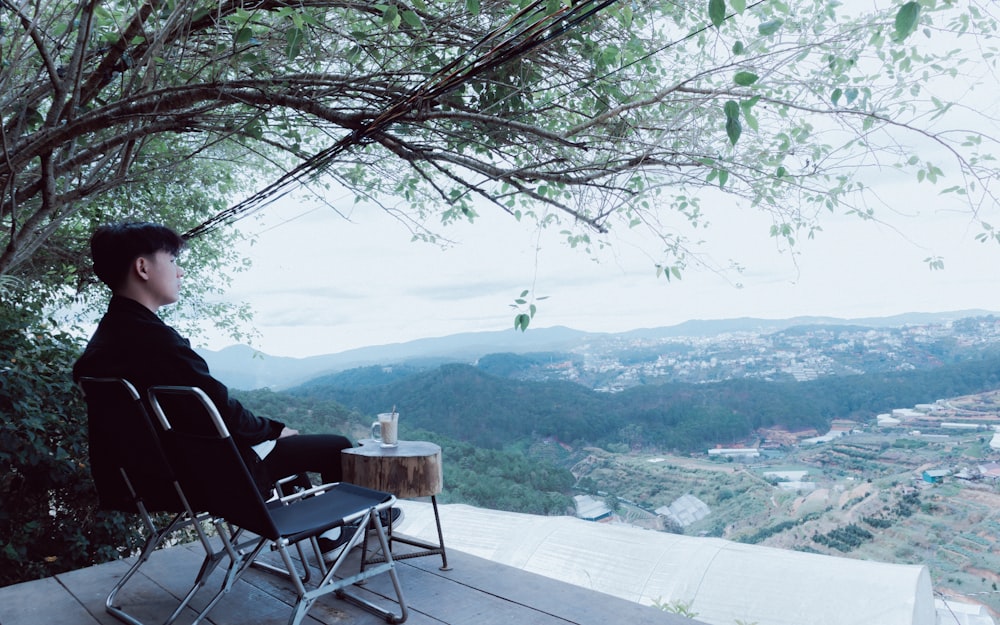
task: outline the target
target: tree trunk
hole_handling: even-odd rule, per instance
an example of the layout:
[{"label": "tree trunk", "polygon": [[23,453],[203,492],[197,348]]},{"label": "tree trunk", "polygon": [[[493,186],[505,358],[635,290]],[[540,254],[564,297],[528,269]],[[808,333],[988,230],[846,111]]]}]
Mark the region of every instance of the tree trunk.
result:
[{"label": "tree trunk", "polygon": [[440,493],[443,487],[441,448],[436,444],[418,441],[400,441],[396,448],[384,448],[374,441],[365,440],[360,447],[343,450],[342,455],[343,481],[394,494],[399,498],[426,497]]}]

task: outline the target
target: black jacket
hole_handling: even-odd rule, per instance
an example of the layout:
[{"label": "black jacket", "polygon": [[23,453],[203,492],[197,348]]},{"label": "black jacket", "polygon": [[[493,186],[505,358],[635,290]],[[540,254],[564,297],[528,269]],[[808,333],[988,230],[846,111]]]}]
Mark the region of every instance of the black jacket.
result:
[{"label": "black jacket", "polygon": [[74,365],[72,378],[77,382],[81,376],[125,378],[136,387],[146,404],[146,392],[149,387],[159,385],[193,386],[201,388],[211,399],[219,411],[244,459],[250,464],[251,472],[256,474],[252,446],[267,440],[277,439],[284,426],[280,421],[256,416],[229,395],[227,387],[211,376],[206,362],[190,346],[190,342],[139,302],[115,295],[111,300],[107,311],[82,355]]}]

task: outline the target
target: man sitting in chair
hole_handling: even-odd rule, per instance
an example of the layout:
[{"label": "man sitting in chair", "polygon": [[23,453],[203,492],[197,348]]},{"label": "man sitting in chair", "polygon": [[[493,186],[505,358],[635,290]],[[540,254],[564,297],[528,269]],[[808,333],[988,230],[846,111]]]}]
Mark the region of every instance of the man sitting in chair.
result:
[{"label": "man sitting in chair", "polygon": [[[159,385],[193,386],[202,389],[216,406],[259,487],[266,493],[279,479],[311,472],[319,473],[324,483],[341,481],[341,450],[353,446],[346,437],[333,434],[304,435],[276,420],[255,415],[230,396],[226,386],[211,376],[207,364],[191,347],[189,341],[157,316],[158,308],[178,301],[183,269],[178,266],[177,257],[184,246],[184,238],[168,227],[150,223],[124,223],[99,227],[90,240],[95,275],[111,289],[112,295],[107,311],[73,370],[74,381],[84,376],[124,378],[131,382],[144,398],[149,387]],[[324,559],[334,559],[349,534],[336,528],[319,539]],[[392,522],[400,521],[401,510],[392,509]]]}]

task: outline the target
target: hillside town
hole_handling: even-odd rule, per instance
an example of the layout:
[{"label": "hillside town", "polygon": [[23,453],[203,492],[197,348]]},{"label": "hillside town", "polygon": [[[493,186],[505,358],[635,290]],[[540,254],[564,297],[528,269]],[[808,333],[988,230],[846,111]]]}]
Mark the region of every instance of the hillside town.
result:
[{"label": "hillside town", "polygon": [[573,349],[569,356],[539,364],[521,373],[525,379],[562,379],[578,382],[606,392],[614,392],[652,381],[709,382],[740,378],[767,380],[808,381],[824,376],[927,369],[949,363],[958,353],[983,352],[1000,345],[1000,318],[991,315],[948,322],[890,327],[866,327],[847,325],[805,325],[778,331],[743,331],[704,336],[642,338],[613,335],[592,340]]},{"label": "hillside town", "polygon": [[894,409],[867,423],[838,418],[824,434],[813,430],[791,431],[778,427],[758,430],[756,441],[742,446],[712,448],[688,457],[638,453],[611,455],[594,451],[574,467],[574,473],[601,489],[575,496],[577,517],[598,523],[627,525],[682,535],[705,537],[718,536],[737,542],[862,560],[928,565],[939,622],[992,625],[1000,611],[996,509],[1000,509],[1000,390]]}]

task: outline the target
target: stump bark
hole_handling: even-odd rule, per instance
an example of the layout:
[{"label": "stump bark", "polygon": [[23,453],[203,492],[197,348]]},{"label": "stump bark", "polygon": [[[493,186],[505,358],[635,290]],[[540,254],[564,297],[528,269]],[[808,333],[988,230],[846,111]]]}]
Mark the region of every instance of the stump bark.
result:
[{"label": "stump bark", "polygon": [[382,448],[376,441],[363,441],[360,447],[343,450],[342,455],[343,481],[393,494],[398,498],[428,497],[440,493],[443,487],[441,448],[436,444],[419,441],[400,441],[396,448]]}]

